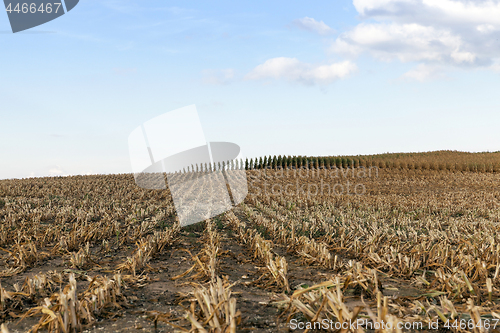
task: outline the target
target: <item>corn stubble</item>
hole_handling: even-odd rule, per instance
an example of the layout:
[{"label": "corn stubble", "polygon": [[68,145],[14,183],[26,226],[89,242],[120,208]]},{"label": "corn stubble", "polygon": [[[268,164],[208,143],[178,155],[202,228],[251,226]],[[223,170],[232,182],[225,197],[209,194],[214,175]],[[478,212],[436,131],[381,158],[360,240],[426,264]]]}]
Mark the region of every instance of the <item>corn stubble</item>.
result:
[{"label": "corn stubble", "polygon": [[[47,331],[52,332],[79,332],[94,325],[99,320],[113,316],[130,303],[122,292],[131,286],[143,286],[147,280],[148,262],[151,258],[165,251],[177,237],[179,227],[172,215],[174,211],[170,197],[164,193],[154,193],[153,197],[145,197],[146,191],[139,190],[130,180],[130,175],[117,175],[108,177],[99,176],[63,178],[46,178],[0,182],[0,195],[7,200],[0,210],[0,252],[4,254],[0,259],[0,278],[4,279],[44,265],[50,259],[61,258],[67,269],[27,275],[22,286],[14,284],[11,291],[4,288],[0,279],[0,321],[16,319],[22,321],[28,317],[40,318],[38,322],[29,332]],[[138,247],[126,260],[115,268],[109,267],[108,274],[95,274],[90,271],[102,269],[98,262],[102,254],[117,251],[135,242]],[[170,218],[170,228],[158,228],[159,222],[163,222]],[[81,281],[88,286],[77,285],[77,280]],[[7,326],[3,325],[1,330],[8,331]]]},{"label": "corn stubble", "polygon": [[[330,288],[342,286],[340,290],[349,294],[345,305],[362,296],[365,302],[363,307],[348,306],[342,313],[356,313],[372,320],[395,323],[402,321],[429,323],[439,318],[442,324],[449,319],[464,319],[474,321],[477,331],[487,331],[479,325],[479,320],[497,318],[499,294],[498,281],[500,266],[498,230],[500,219],[499,205],[498,176],[494,173],[474,173],[439,170],[382,170],[380,177],[373,179],[349,179],[362,181],[370,196],[294,193],[269,193],[270,184],[293,184],[297,176],[295,170],[250,171],[255,190],[241,207],[246,217],[274,243],[281,244],[305,264],[328,269],[335,273],[331,280],[296,292],[281,303],[289,313],[288,320],[295,317],[311,320],[329,319],[341,322],[346,319],[332,311],[333,303],[342,308],[342,297],[327,294]],[[338,172],[322,169],[313,171],[308,177],[299,179],[302,184],[314,184],[319,188],[324,182],[339,183],[346,180],[335,178]],[[405,287],[411,287],[413,295],[403,295]],[[389,290],[397,290],[397,294],[389,298]]]},{"label": "corn stubble", "polygon": [[[231,297],[231,288],[234,284],[230,285],[226,277],[219,277],[219,253],[221,240],[221,236],[217,230],[213,221],[208,219],[201,239],[203,240],[203,247],[197,255],[192,254],[187,250],[183,250],[190,254],[193,263],[191,267],[183,273],[172,278],[173,281],[189,278],[190,282],[183,283],[191,286],[191,292],[182,298],[191,304],[185,308],[184,317],[180,318],[171,318],[166,314],[155,314],[155,327],[158,320],[162,321],[184,332],[199,332],[206,333],[210,332],[221,333],[232,333],[236,332],[237,325],[241,322],[241,313],[237,310],[235,297]],[[185,328],[188,323],[191,325],[191,330]],[[198,284],[191,281],[199,281]]]},{"label": "corn stubble", "polygon": [[[463,319],[475,323],[474,329],[451,328],[455,331],[487,332],[492,330],[476,325],[482,320],[500,319],[500,196],[497,160],[485,155],[474,164],[469,155],[460,157],[455,164],[444,157],[455,156],[450,152],[422,157],[405,155],[395,158],[381,156],[359,160],[346,167],[378,166],[376,177],[358,178],[343,165],[309,169],[305,177],[297,175],[297,169],[248,170],[249,194],[243,203],[223,215],[205,221],[197,252],[182,246],[182,229],[176,221],[174,205],[168,191],[148,191],[137,188],[130,175],[96,176],[0,181],[0,198],[4,203],[0,208],[0,320],[14,323],[33,316],[37,321],[30,331],[79,332],[130,307],[128,288],[144,286],[152,282],[148,275],[156,271],[151,262],[163,254],[187,253],[188,268],[170,277],[180,287],[190,288],[188,292],[180,293],[176,314],[156,311],[149,314],[155,325],[165,323],[178,332],[235,332],[248,327],[233,291],[234,287],[259,289],[275,295],[266,304],[277,308],[276,329],[293,319],[313,321],[329,320],[340,323],[362,320],[391,323],[394,328],[401,322],[421,322],[425,325],[439,320],[441,326],[448,320]],[[229,277],[222,265],[230,242],[241,244],[248,262],[255,266],[254,279],[243,281]],[[288,184],[314,185],[343,184],[348,180],[365,185],[366,192],[364,196],[319,192],[269,192],[273,185],[283,188]],[[65,268],[36,274],[30,273],[54,259],[63,260]],[[300,270],[315,272],[312,284],[297,283]],[[27,274],[22,285],[1,283],[22,274]],[[116,262],[105,259],[119,253],[124,254]],[[358,327],[354,332],[362,332],[366,328]],[[10,329],[2,324],[2,333]],[[377,332],[389,332],[385,327]]]}]

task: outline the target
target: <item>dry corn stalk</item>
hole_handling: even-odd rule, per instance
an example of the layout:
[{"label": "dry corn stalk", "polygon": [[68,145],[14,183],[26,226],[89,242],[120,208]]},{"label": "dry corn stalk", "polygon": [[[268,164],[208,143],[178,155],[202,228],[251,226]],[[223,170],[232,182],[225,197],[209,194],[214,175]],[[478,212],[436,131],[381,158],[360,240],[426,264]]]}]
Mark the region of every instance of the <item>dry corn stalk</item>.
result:
[{"label": "dry corn stalk", "polygon": [[393,332],[402,333],[401,324],[401,320],[394,315],[389,312],[388,303],[388,298],[383,296],[381,292],[377,292],[377,314],[375,315],[369,307],[366,310],[372,320],[372,323],[377,323],[381,324],[384,323],[384,325],[379,325],[380,329],[376,331],[382,333],[386,333]]},{"label": "dry corn stalk", "polygon": [[7,304],[7,300],[13,299],[12,298],[12,294],[4,289],[1,284],[1,281],[0,283],[0,310],[4,310],[5,309]]},{"label": "dry corn stalk", "polygon": [[187,250],[183,250],[189,253],[193,261],[193,265],[183,273],[172,278],[172,280],[177,280],[189,275],[194,271],[197,273],[189,276],[193,280],[213,281],[215,280],[218,264],[218,256],[220,244],[220,236],[211,220],[207,220],[206,224],[206,228],[202,237],[204,241],[204,245],[199,254],[193,255]]},{"label": "dry corn stalk", "polygon": [[128,257],[125,262],[118,265],[117,268],[120,272],[126,270],[132,272],[135,277],[137,271],[142,271],[148,268],[148,262],[154,255],[161,252],[165,247],[173,242],[179,230],[179,226],[177,223],[174,228],[161,232],[156,232],[144,239],[142,239],[136,244],[137,248],[131,257]]},{"label": "dry corn stalk", "polygon": [[0,327],[1,331],[1,333],[10,333],[6,324],[2,323]]},{"label": "dry corn stalk", "polygon": [[[287,311],[288,314],[287,323],[296,315],[300,313],[311,322],[320,322],[324,320],[330,320],[341,324],[346,323],[350,324],[355,322],[363,307],[356,307],[351,311],[344,302],[344,297],[340,287],[344,284],[336,277],[335,281],[327,281],[307,288],[303,288],[295,291],[291,297],[285,296],[284,304],[288,306]],[[363,332],[362,328],[356,326],[355,332]]]},{"label": "dry corn stalk", "polygon": [[80,331],[85,327],[95,322],[95,317],[105,306],[112,305],[116,307],[120,307],[117,303],[117,297],[121,296],[121,289],[122,277],[118,274],[115,275],[113,280],[106,278],[94,278],[86,291],[78,295],[75,276],[72,272],[69,276],[69,284],[59,293],[52,294],[50,298],[45,298],[42,305],[32,308],[25,313],[21,318],[22,321],[25,317],[42,315],[39,321],[31,330],[32,333],[44,328],[51,332],[67,332]]},{"label": "dry corn stalk", "polygon": [[236,299],[231,297],[231,286],[224,285],[223,281],[218,276],[216,280],[209,283],[208,288],[200,285],[193,290],[194,298],[190,310],[186,313],[186,317],[190,322],[192,327],[192,331],[197,332],[231,333],[235,333],[237,327],[241,320],[241,313],[237,310]]},{"label": "dry corn stalk", "polygon": [[268,279],[270,281],[264,286],[269,287],[274,284],[279,290],[290,291],[288,279],[288,265],[285,258],[276,254],[272,250],[271,242],[264,239],[259,233],[252,229],[246,229],[246,225],[240,222],[233,212],[228,212],[226,215],[230,227],[237,232],[237,237],[246,244],[250,245],[254,253],[254,258],[258,258],[265,263],[265,273],[257,280],[253,283],[258,283],[259,281]]}]

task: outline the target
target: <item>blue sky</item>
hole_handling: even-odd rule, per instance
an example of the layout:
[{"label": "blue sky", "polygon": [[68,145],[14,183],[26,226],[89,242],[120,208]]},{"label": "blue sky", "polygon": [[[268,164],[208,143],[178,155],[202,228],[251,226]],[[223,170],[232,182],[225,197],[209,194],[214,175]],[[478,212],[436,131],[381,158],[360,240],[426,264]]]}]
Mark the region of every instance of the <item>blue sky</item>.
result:
[{"label": "blue sky", "polygon": [[0,15],[0,129],[0,179],[34,176],[131,172],[128,150],[128,134],[143,122],[169,111],[193,104],[197,106],[207,141],[227,141],[239,144],[245,156],[276,155],[328,155],[426,151],[444,149],[471,151],[500,151],[500,1],[418,0],[373,0],[300,2],[270,1],[200,1],[82,0],[72,11],[53,21],[24,32],[11,34],[7,13]]}]

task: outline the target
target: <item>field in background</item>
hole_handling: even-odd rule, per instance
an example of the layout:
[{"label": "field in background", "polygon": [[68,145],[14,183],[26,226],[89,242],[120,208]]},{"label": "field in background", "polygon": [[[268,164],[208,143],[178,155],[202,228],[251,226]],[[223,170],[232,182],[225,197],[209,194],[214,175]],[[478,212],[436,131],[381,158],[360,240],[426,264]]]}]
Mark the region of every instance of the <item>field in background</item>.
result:
[{"label": "field in background", "polygon": [[269,332],[288,331],[287,323],[329,320],[341,324],[360,319],[373,323],[422,323],[424,332],[430,323],[437,322],[441,330],[469,332],[491,331],[500,317],[500,153],[471,154],[454,152],[331,158],[327,160],[291,157],[271,170],[266,164],[247,166],[249,193],[244,203],[229,212],[203,222],[183,228],[178,227],[174,206],[168,191],[142,189],[136,186],[132,175],[83,176],[0,181],[0,322],[6,322],[11,333],[48,329],[55,332],[88,331],[94,332],[146,331]]},{"label": "field in background", "polygon": [[246,169],[285,168],[343,168],[358,167],[362,166],[366,167],[375,166],[382,169],[431,170],[467,171],[478,172],[500,172],[500,152],[493,152],[471,153],[455,151],[433,151],[435,152],[413,153],[392,153],[372,155],[340,156],[326,156],[322,157],[298,156],[268,156],[248,159],[244,162]]}]

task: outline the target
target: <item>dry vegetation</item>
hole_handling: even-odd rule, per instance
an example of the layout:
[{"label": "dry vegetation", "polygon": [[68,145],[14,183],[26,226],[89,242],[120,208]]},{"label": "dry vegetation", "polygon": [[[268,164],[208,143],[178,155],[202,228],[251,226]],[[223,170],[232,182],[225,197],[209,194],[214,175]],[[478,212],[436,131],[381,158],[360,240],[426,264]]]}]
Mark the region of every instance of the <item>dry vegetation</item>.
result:
[{"label": "dry vegetation", "polygon": [[[0,319],[2,332],[110,332],[142,330],[152,332],[231,332],[242,331],[269,332],[288,331],[287,323],[298,321],[318,322],[327,319],[340,324],[361,319],[374,323],[422,322],[424,332],[429,324],[437,321],[442,332],[447,320],[464,319],[468,327],[449,327],[453,331],[493,332],[494,319],[500,319],[500,190],[499,153],[468,155],[452,151],[416,155],[363,157],[333,164],[313,160],[299,174],[291,157],[285,168],[248,170],[249,194],[244,202],[229,212],[188,227],[179,227],[170,194],[164,190],[145,190],[135,186],[133,175],[83,176],[0,181]],[[334,192],[335,184],[346,186],[347,182],[363,190],[363,195]],[[360,327],[343,331],[365,331]],[[372,172],[360,173],[372,166]],[[391,331],[381,328],[367,331]],[[487,319],[492,327],[483,326]]]}]

